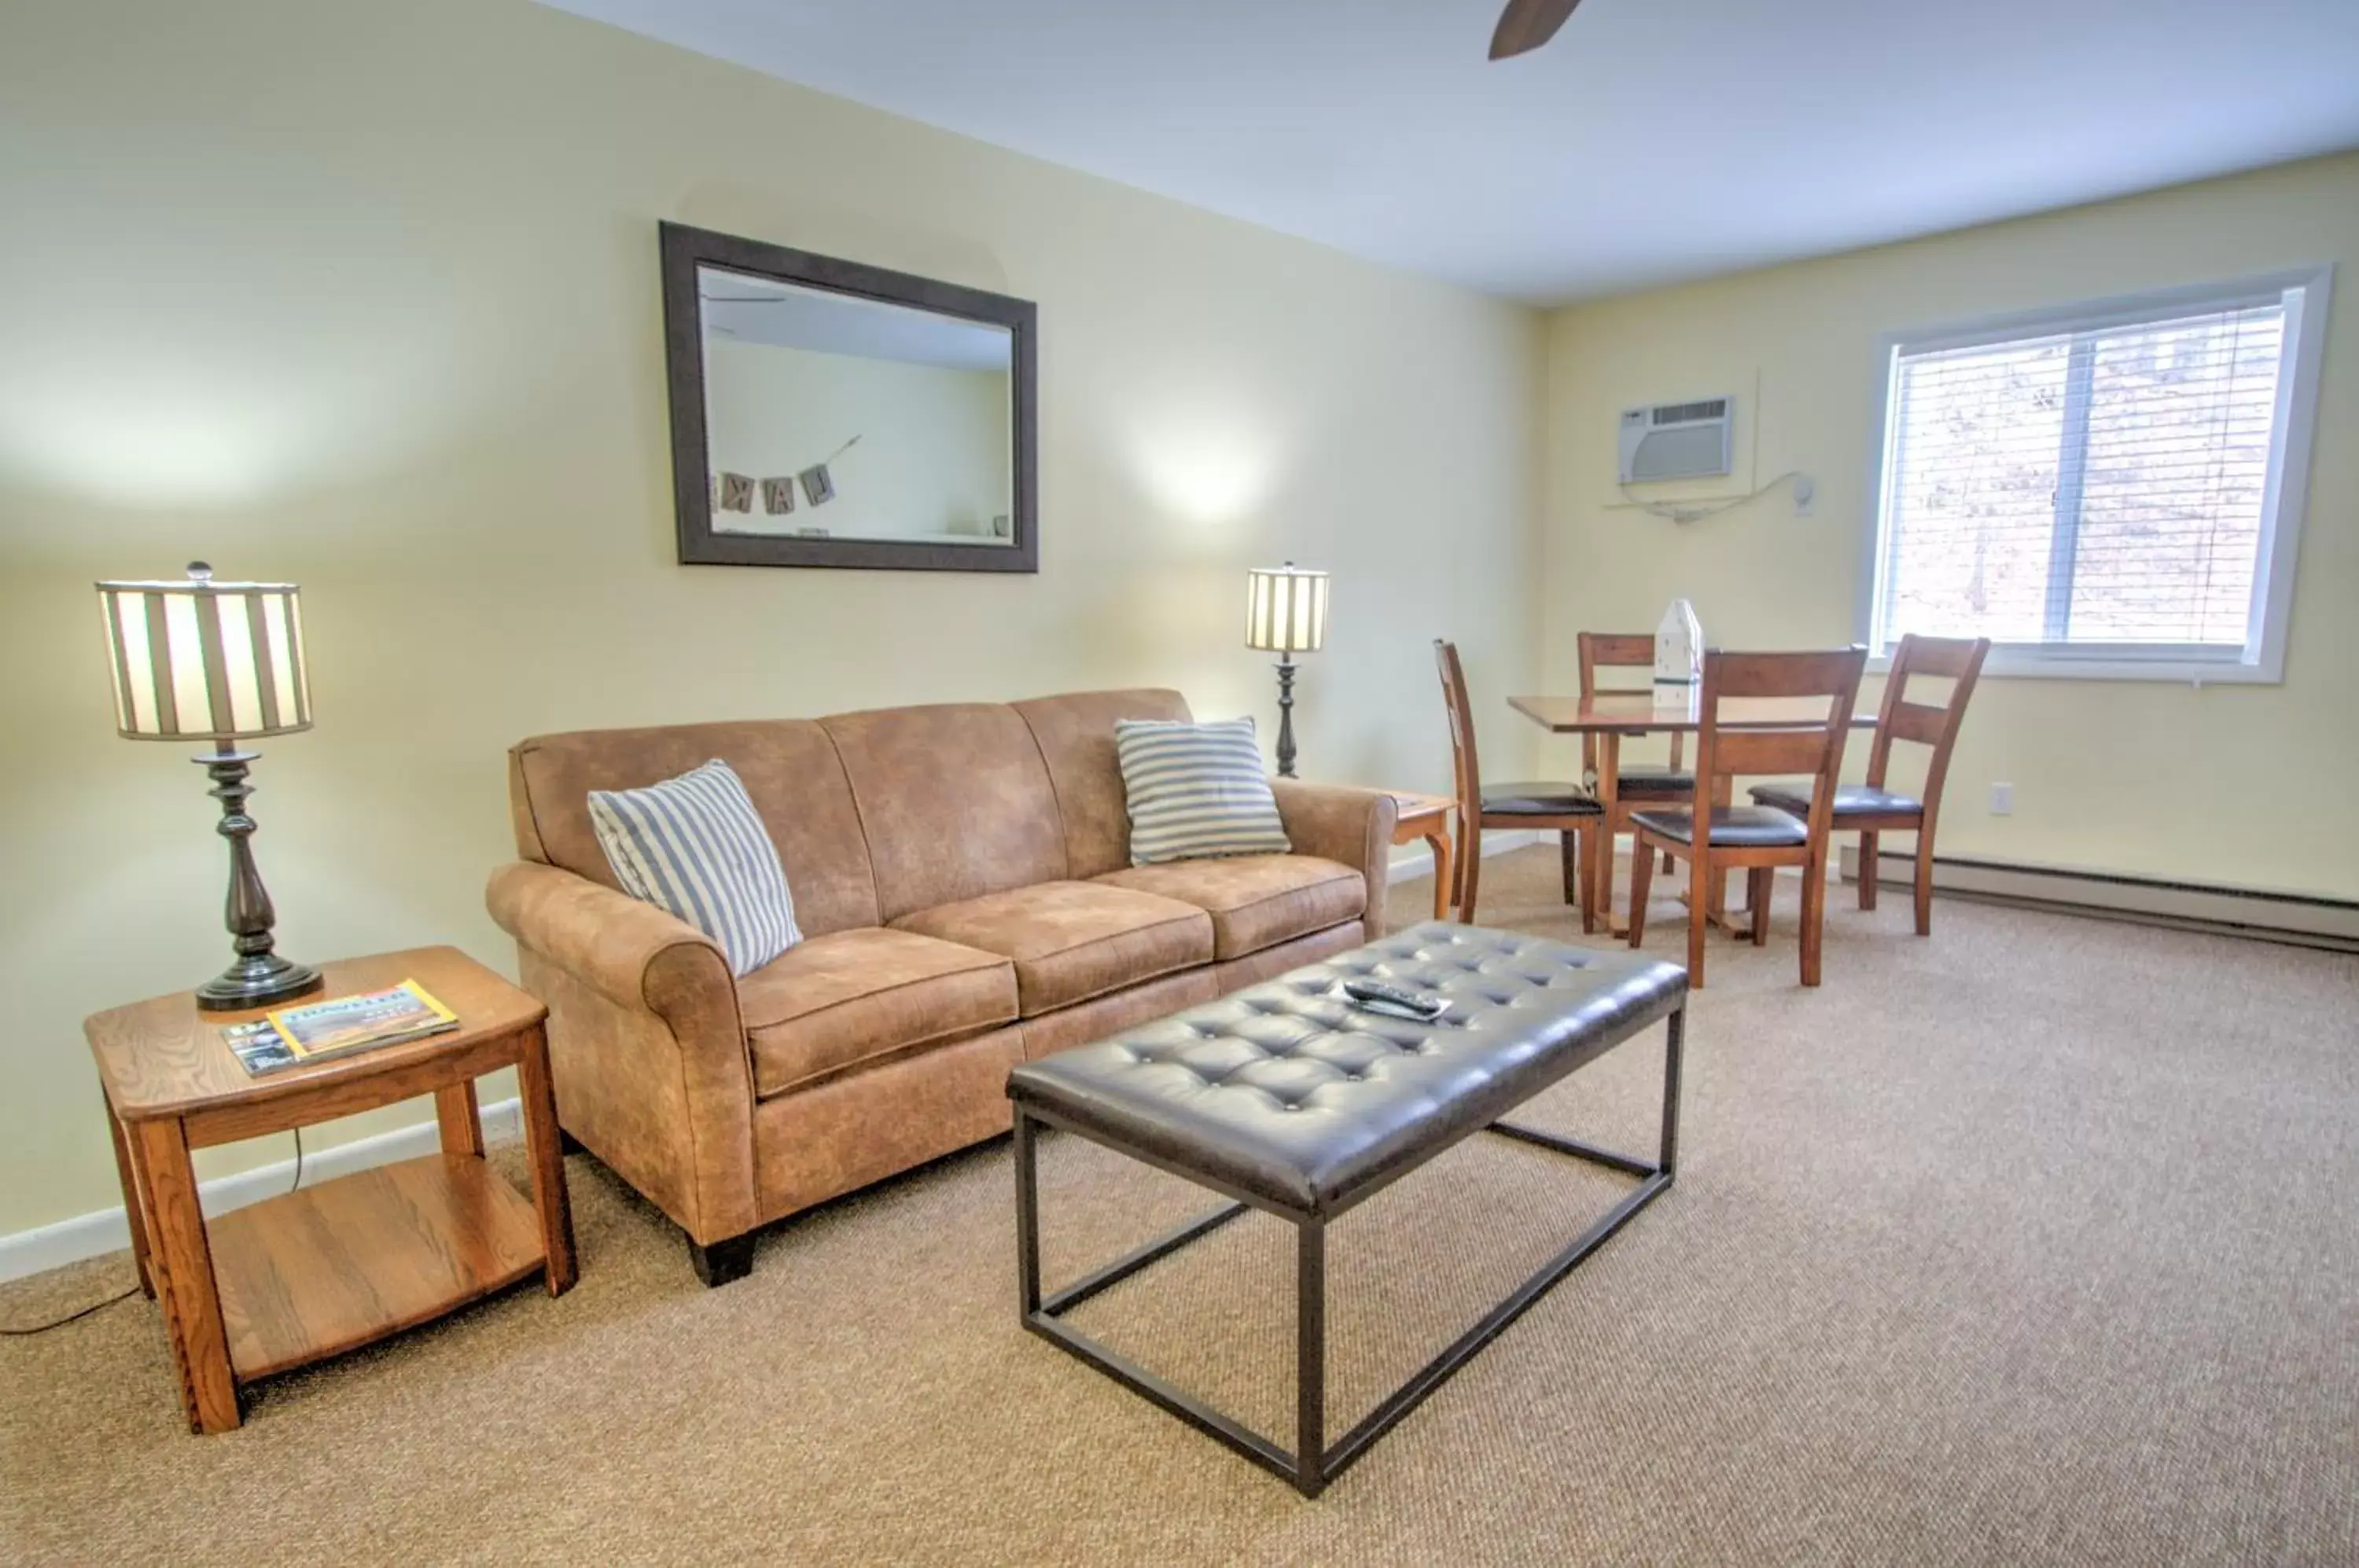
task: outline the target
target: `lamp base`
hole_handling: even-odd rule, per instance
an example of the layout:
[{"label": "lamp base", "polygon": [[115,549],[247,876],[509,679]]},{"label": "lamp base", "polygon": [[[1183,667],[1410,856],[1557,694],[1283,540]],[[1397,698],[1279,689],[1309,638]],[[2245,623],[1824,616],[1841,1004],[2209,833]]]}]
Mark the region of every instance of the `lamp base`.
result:
[{"label": "lamp base", "polygon": [[322,977],[318,970],[268,953],[242,958],[194,992],[197,1007],[203,1011],[235,1011],[263,1007],[322,988]]},{"label": "lamp base", "polygon": [[227,841],[230,854],[230,885],[223,917],[236,957],[227,970],[194,992],[199,1009],[216,1012],[259,1008],[319,989],[323,982],[318,970],[276,955],[272,932],[276,913],[255,865],[249,843],[256,825],[244,807],[252,792],[247,772],[255,754],[239,751],[225,738],[215,752],[192,758],[206,768],[214,788],[209,792],[222,803],[223,815],[216,831]]},{"label": "lamp base", "polygon": [[1297,751],[1291,724],[1292,694],[1296,668],[1291,661],[1289,653],[1282,651],[1277,669],[1279,690],[1279,727],[1276,745],[1277,776],[1285,779],[1294,779]]}]

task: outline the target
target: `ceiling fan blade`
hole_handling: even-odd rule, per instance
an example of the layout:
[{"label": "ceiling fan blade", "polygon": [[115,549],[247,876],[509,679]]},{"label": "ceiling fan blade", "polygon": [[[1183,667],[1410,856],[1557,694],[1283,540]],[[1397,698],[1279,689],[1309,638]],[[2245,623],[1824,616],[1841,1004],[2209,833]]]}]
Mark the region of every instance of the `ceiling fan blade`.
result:
[{"label": "ceiling fan blade", "polygon": [[1488,58],[1496,60],[1525,53],[1547,43],[1565,23],[1579,4],[1579,0],[1509,0],[1495,28]]}]

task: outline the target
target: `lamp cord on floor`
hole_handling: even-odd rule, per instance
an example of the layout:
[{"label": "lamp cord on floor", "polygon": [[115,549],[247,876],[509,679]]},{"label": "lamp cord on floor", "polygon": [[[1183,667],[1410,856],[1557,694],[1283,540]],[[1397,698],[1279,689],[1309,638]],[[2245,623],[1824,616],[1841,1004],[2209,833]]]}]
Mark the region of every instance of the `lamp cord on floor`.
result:
[{"label": "lamp cord on floor", "polygon": [[72,1323],[141,1293],[141,1287],[134,1285],[114,1295],[103,1299],[68,1314],[43,1323],[27,1326],[0,1326],[0,1336],[25,1337],[40,1334]]},{"label": "lamp cord on floor", "polygon": [[[143,1288],[136,1284],[121,1291],[46,1323],[20,1327],[0,1325],[0,1337],[27,1337],[41,1334],[67,1325],[142,1293]],[[288,1192],[299,1190],[302,1183],[304,1155],[301,1128],[293,1129],[295,1152],[294,1175]]]}]

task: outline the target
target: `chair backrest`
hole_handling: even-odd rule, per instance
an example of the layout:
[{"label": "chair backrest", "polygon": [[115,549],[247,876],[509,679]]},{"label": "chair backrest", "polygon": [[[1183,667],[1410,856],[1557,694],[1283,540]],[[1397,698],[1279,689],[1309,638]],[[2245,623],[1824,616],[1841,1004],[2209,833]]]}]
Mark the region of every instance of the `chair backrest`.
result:
[{"label": "chair backrest", "polygon": [[[1700,694],[1694,808],[1699,822],[1709,819],[1716,779],[1722,777],[1809,774],[1812,777],[1810,826],[1814,841],[1822,843],[1867,653],[1862,645],[1841,649],[1759,653],[1706,650]],[[1767,726],[1758,707],[1748,713],[1727,704],[1762,699],[1784,699],[1795,711]]]},{"label": "chair backrest", "polygon": [[[1956,737],[1991,644],[1989,639],[1939,638],[1908,634],[1903,637],[1891,661],[1867,768],[1867,783],[1878,789],[1885,785],[1892,745],[1902,739],[1932,747],[1921,799],[1929,817],[1937,812]],[[1938,705],[1909,701],[1906,691],[1911,676],[1951,680],[1952,685],[1946,700]]]},{"label": "chair backrest", "polygon": [[[1643,669],[1648,672],[1646,682],[1624,682],[1630,689],[1650,689],[1655,659],[1655,639],[1652,634],[1610,634],[1583,631],[1577,635],[1580,693],[1584,703],[1592,700],[1601,689],[1596,679],[1599,670]],[[1596,737],[1585,733],[1582,737],[1583,779],[1589,779],[1596,771]],[[1670,738],[1669,766],[1675,772],[1682,766],[1684,737],[1675,732]],[[1609,685],[1603,690],[1617,690],[1623,687]]]},{"label": "chair backrest", "polygon": [[1444,697],[1452,749],[1453,788],[1464,818],[1471,822],[1480,814],[1482,795],[1473,718],[1460,659],[1453,643],[1437,638],[1433,645]]}]

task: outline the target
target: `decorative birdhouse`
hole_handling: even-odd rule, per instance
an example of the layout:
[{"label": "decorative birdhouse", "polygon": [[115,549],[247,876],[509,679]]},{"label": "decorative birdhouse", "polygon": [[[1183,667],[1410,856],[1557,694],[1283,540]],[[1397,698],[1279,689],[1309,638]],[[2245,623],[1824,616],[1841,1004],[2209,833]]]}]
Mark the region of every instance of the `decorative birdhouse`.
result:
[{"label": "decorative birdhouse", "polygon": [[1679,597],[1670,603],[1656,634],[1654,680],[1658,685],[1693,685],[1701,681],[1703,641],[1701,626],[1690,600]]}]

